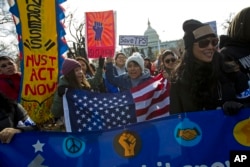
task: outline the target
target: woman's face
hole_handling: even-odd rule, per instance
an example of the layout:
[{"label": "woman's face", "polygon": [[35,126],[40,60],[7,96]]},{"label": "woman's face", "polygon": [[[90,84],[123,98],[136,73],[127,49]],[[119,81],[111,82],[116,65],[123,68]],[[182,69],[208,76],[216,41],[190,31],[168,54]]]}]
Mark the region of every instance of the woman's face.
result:
[{"label": "woman's face", "polygon": [[80,85],[82,83],[83,79],[83,72],[81,67],[76,67],[74,70],[76,78]]},{"label": "woman's face", "polygon": [[173,54],[169,54],[165,56],[163,61],[164,67],[171,70],[174,69],[174,68],[176,64],[176,60],[175,56],[171,55]]},{"label": "woman's face", "polygon": [[81,64],[82,72],[85,74],[87,70],[87,66],[85,62],[81,60],[79,60],[77,61]]},{"label": "woman's face", "polygon": [[142,72],[142,70],[140,66],[135,62],[134,61],[130,61],[127,66],[127,70],[128,74],[131,79],[135,79],[141,76]]},{"label": "woman's face", "polygon": [[194,43],[193,46],[193,53],[195,58],[203,62],[211,62],[213,58],[214,53],[215,53],[218,42],[218,38],[210,37],[209,38],[203,39]]},{"label": "woman's face", "polygon": [[115,62],[118,67],[124,67],[126,60],[126,56],[122,55],[124,54],[119,54],[116,59]]}]

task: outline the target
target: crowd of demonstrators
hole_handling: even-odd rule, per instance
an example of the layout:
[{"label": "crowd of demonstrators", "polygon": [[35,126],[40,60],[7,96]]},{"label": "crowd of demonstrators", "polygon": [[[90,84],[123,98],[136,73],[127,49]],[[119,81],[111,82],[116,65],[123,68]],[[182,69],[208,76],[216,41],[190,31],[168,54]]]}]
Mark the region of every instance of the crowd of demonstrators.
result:
[{"label": "crowd of demonstrators", "polygon": [[[62,67],[62,74],[59,79],[58,83],[58,87],[55,93],[51,111],[57,123],[63,125],[64,119],[63,99],[62,98],[66,88],[83,89],[100,93],[105,92],[118,93],[116,92],[129,90],[152,78],[157,73],[162,71],[164,78],[171,82],[170,97],[170,114],[174,114],[193,111],[212,110],[222,108],[226,114],[232,115],[237,113],[245,106],[249,107],[250,96],[248,83],[250,75],[250,8],[248,7],[239,12],[234,18],[228,29],[228,34],[220,37],[220,44],[217,36],[209,25],[193,19],[187,20],[183,23],[184,37],[183,36],[185,50],[180,60],[172,50],[164,50],[159,56],[156,62],[156,70],[146,64],[152,64],[148,58],[143,58],[139,52],[133,52],[131,56],[127,57],[124,53],[118,52],[114,57],[107,57],[105,65],[105,58],[99,57],[98,66],[94,71],[88,60],[82,57],[76,57],[75,59],[65,58]],[[0,56],[0,140],[5,143],[9,143],[14,134],[29,130],[38,130],[37,126],[29,117],[21,105],[17,103],[18,98],[20,91],[21,76],[13,59],[7,56]]]},{"label": "crowd of demonstrators", "polygon": [[113,59],[112,57],[108,57],[106,61],[106,71],[105,73],[108,81],[113,85],[118,87],[120,91],[130,90],[132,88],[138,85],[151,78],[152,77],[149,70],[148,69],[144,67],[144,61],[140,53],[138,52],[134,52],[127,60],[125,64],[127,71],[126,73],[118,76],[114,75],[113,70]]},{"label": "crowd of demonstrators", "polygon": [[236,61],[239,64],[241,71],[248,75],[248,76],[250,80],[250,7],[247,7],[238,12],[232,20],[229,26],[227,31],[227,35],[221,35],[220,38],[220,45],[219,43],[220,52],[225,55],[228,56],[229,60],[231,59]]},{"label": "crowd of demonstrators", "polygon": [[0,56],[0,92],[1,92],[11,99],[18,101],[19,94],[20,90],[21,77],[21,73],[17,71],[17,66],[14,60],[9,56]]},{"label": "crowd of demonstrators", "polygon": [[170,50],[164,50],[161,55],[161,63],[162,61],[161,67],[161,71],[163,74],[164,78],[169,79],[171,78],[171,74],[177,64],[178,58],[174,52]]},{"label": "crowd of demonstrators", "polygon": [[34,131],[39,129],[29,116],[24,108],[14,100],[9,98],[2,93],[0,93],[0,141],[3,143],[10,143],[12,139],[15,134],[27,131]]},{"label": "crowd of demonstrators", "polygon": [[235,114],[244,106],[241,102],[245,100],[249,101],[249,97],[237,98],[243,92],[248,89],[247,77],[239,69],[236,63],[232,61],[227,63],[224,59],[224,56],[217,51],[218,40],[217,36],[209,25],[201,23],[200,21],[191,19],[186,21],[183,23],[185,52],[181,63],[177,65],[177,69],[175,70],[172,78],[171,78],[170,101],[170,113],[173,114],[194,111],[211,110],[221,108],[223,108],[226,114]]}]

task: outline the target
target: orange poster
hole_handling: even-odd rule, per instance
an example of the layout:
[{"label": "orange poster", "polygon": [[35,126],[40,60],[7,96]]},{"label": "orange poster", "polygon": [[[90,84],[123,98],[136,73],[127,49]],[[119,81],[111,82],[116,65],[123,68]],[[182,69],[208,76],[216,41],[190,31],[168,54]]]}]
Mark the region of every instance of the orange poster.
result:
[{"label": "orange poster", "polygon": [[105,11],[101,12],[86,12],[86,45],[88,56],[88,58],[99,58],[100,56],[104,57],[113,56],[115,52],[115,16],[114,11]]}]

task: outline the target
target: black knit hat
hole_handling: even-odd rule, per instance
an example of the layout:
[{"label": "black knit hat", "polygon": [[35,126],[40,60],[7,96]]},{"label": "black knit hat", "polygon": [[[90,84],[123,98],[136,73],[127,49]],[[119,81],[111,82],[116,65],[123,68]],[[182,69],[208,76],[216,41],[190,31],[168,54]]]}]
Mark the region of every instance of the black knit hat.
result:
[{"label": "black knit hat", "polygon": [[193,43],[205,38],[210,37],[210,36],[215,37],[217,36],[209,24],[204,24],[197,20],[191,19],[190,20],[186,20],[183,24],[183,29],[185,33],[183,38],[185,47],[185,49],[192,47]]}]

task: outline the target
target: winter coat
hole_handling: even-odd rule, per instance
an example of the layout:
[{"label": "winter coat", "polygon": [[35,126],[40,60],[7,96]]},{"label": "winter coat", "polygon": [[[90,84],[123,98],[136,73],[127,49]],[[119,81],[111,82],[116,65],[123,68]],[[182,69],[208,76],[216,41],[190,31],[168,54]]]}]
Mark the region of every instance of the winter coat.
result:
[{"label": "winter coat", "polygon": [[250,43],[243,43],[239,41],[235,41],[227,36],[221,36],[220,39],[220,52],[226,56],[228,56],[228,59],[232,59],[236,61],[240,66],[240,70],[244,73],[248,75],[249,79],[250,77]]},{"label": "winter coat", "polygon": [[19,73],[15,73],[17,74],[9,75],[0,74],[0,92],[1,92],[6,96],[11,99],[17,101],[19,96],[20,87],[21,79],[21,74]]},{"label": "winter coat", "polygon": [[107,63],[106,66],[106,77],[109,82],[115,86],[117,86],[121,92],[122,91],[130,90],[131,88],[136,86],[151,78],[150,72],[149,70],[145,68],[145,70],[143,71],[141,76],[137,79],[136,80],[138,81],[136,85],[133,86],[133,80],[129,77],[128,73],[122,74],[124,75],[116,76],[114,75],[113,68],[113,64],[111,63]]},{"label": "winter coat", "polygon": [[[193,96],[194,92],[192,92],[192,86],[190,82],[190,78],[184,77],[176,81],[171,83],[170,96],[170,114],[174,114],[178,113],[187,112],[207,110],[212,110],[221,108],[223,104],[227,101],[237,101],[243,103],[246,101],[249,101],[250,97],[248,84],[246,75],[239,71],[230,73],[226,73],[221,71],[218,81],[214,82],[214,87],[211,86],[212,81],[210,81],[206,76],[210,74],[202,67],[198,67],[193,75],[198,76],[203,79],[197,80],[196,90],[198,98]],[[210,88],[210,91],[207,89]]]},{"label": "winter coat", "polygon": [[[55,118],[59,118],[63,116],[64,114],[63,104],[63,100],[62,95],[59,95],[58,90],[60,89],[57,89],[54,95],[53,104],[52,102],[51,111],[52,113]],[[67,86],[71,87],[70,86],[68,82],[64,77],[65,76],[61,76],[59,80],[58,87],[59,88],[61,86]]]},{"label": "winter coat", "polygon": [[[21,105],[17,103],[13,103],[11,109],[11,111],[6,111],[6,109],[2,107],[0,109],[0,131],[1,131],[6,128],[15,128],[20,129],[23,131],[27,131],[36,130],[38,129],[34,122],[30,119],[26,111]],[[18,126],[19,121],[23,121],[23,125],[22,126]]]}]

